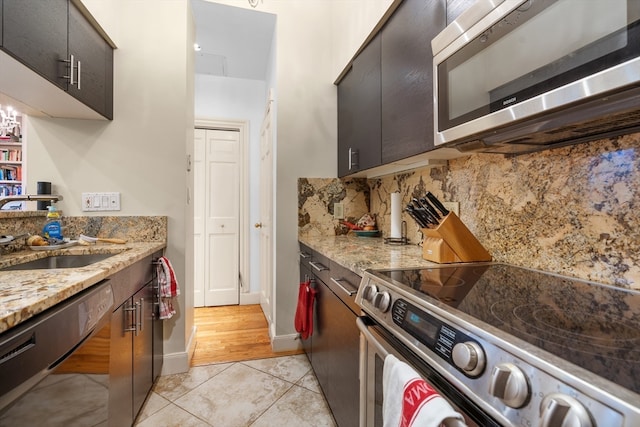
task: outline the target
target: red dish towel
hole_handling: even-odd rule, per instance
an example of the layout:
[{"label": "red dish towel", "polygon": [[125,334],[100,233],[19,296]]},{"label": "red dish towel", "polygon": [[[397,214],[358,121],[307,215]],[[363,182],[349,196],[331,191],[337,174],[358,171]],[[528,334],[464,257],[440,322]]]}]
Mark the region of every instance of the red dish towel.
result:
[{"label": "red dish towel", "polygon": [[438,427],[442,425],[449,426],[465,426],[464,418],[434,389],[420,377],[414,369],[391,354],[385,357],[383,372],[383,427]]},{"label": "red dish towel", "polygon": [[311,285],[311,280],[300,283],[299,290],[298,300],[295,317],[294,324],[296,331],[299,332],[302,339],[307,339],[313,334],[313,308],[315,297],[317,291]]},{"label": "red dish towel", "polygon": [[159,300],[160,319],[170,319],[176,312],[173,306],[173,297],[180,295],[179,287],[174,270],[168,258],[163,256],[158,259],[157,270],[157,274],[159,285]]}]

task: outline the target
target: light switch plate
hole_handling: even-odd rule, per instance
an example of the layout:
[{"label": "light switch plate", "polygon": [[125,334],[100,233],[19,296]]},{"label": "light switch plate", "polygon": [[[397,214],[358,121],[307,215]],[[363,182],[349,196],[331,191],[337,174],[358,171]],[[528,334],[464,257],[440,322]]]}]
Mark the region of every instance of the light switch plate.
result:
[{"label": "light switch plate", "polygon": [[99,193],[82,193],[82,211],[117,211],[121,210],[120,201],[120,192],[101,192]]},{"label": "light switch plate", "polygon": [[344,219],[344,204],[342,203],[334,203],[333,208],[334,206],[334,219]]}]

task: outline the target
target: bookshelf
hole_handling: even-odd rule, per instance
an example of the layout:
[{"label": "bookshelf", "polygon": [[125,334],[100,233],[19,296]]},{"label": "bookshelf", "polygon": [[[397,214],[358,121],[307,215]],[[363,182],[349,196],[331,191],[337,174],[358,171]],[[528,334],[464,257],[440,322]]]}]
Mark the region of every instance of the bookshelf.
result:
[{"label": "bookshelf", "polygon": [[21,141],[13,141],[9,138],[0,136],[0,196],[16,195],[23,194],[23,147]]}]

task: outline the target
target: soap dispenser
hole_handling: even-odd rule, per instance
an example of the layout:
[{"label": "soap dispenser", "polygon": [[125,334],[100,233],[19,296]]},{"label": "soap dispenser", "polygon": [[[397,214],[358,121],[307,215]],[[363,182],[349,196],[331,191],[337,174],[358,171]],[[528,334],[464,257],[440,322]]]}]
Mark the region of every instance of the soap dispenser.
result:
[{"label": "soap dispenser", "polygon": [[43,228],[43,236],[47,239],[54,240],[58,240],[62,241],[63,238],[62,233],[62,224],[61,217],[60,213],[54,205],[50,205],[48,208],[47,219],[45,224]]}]

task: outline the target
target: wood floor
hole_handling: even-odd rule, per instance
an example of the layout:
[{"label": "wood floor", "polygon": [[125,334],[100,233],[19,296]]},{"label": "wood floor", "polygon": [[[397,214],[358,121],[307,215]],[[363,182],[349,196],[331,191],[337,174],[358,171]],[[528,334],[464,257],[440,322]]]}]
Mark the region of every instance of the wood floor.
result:
[{"label": "wood floor", "polygon": [[215,363],[239,361],[275,357],[302,353],[302,351],[293,351],[276,353],[272,352],[268,331],[267,322],[259,305],[240,305],[236,306],[208,307],[195,308],[194,322],[197,327],[196,336],[196,346],[191,365],[198,366]]}]

